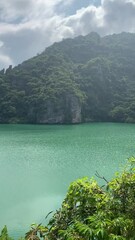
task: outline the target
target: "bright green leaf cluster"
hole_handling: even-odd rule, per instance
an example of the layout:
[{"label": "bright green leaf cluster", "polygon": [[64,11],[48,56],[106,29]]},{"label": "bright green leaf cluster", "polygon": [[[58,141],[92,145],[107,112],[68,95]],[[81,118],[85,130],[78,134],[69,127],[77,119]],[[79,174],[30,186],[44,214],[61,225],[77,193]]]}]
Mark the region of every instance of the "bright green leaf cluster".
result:
[{"label": "bright green leaf cluster", "polygon": [[[57,210],[49,222],[47,226],[42,226],[42,224],[32,224],[30,231],[27,232],[25,236],[25,240],[135,240],[135,158],[131,157],[128,162],[127,166],[120,173],[116,173],[115,177],[109,182],[106,181],[106,185],[104,187],[100,187],[97,182],[93,179],[83,178],[77,180],[70,185],[66,196],[62,204],[61,208]],[[1,233],[0,240],[12,240],[8,235],[6,226]],[[102,176],[103,180],[106,179]]]}]

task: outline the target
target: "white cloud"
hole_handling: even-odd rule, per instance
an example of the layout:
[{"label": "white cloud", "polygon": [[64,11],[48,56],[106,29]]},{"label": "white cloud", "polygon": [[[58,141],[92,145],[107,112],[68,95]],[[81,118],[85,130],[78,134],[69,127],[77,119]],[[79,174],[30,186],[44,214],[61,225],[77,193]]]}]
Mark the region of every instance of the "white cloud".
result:
[{"label": "white cloud", "polygon": [[9,56],[4,53],[4,47],[5,49],[4,44],[4,42],[0,41],[0,64],[1,68],[0,69],[6,68],[8,66],[13,64],[13,62]]},{"label": "white cloud", "polygon": [[76,11],[75,15],[68,16],[64,13],[58,14],[56,10],[56,6],[69,4],[71,5],[76,3],[78,1],[72,0],[69,1],[65,0],[0,0],[0,43],[2,42],[2,46],[0,45],[0,69],[4,66],[8,66],[8,64],[17,64],[31,57],[44,50],[49,45],[55,41],[59,41],[67,37],[73,37],[81,34],[83,35],[87,34],[91,31],[96,31],[102,35],[117,33],[124,31],[135,32],[135,0],[102,0],[101,5],[97,7],[90,4],[88,7],[84,7]]},{"label": "white cloud", "polygon": [[9,56],[4,55],[0,53],[0,59],[1,69],[6,68],[8,67],[6,66],[13,65],[13,63]]},{"label": "white cloud", "polygon": [[108,33],[112,33],[116,32],[117,33],[121,31],[125,31],[134,32],[135,30],[135,0],[104,0],[102,3],[102,8],[103,8],[105,12],[104,19],[104,28],[107,34]]},{"label": "white cloud", "polygon": [[81,35],[79,34],[85,35],[89,33],[91,31],[99,31],[103,24],[103,20],[104,12],[102,7],[88,6],[90,7],[84,8],[83,8],[77,11],[75,15],[67,17],[64,21],[63,20],[64,26],[68,26],[73,29],[74,33],[74,35]]}]

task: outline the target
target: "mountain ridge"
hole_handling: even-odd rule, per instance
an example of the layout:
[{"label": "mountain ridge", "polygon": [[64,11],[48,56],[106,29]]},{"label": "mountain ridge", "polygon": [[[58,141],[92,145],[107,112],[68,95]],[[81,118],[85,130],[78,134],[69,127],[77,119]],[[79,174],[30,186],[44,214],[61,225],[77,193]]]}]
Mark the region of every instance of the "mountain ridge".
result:
[{"label": "mountain ridge", "polygon": [[74,123],[100,121],[135,122],[135,70],[134,66],[135,60],[135,33],[125,33],[109,35],[101,38],[97,33],[92,32],[86,36],[79,36],[73,39],[66,39],[49,47],[42,53],[24,62],[13,68],[10,66],[6,71],[0,70],[0,123],[47,123],[51,124],[56,123]]}]

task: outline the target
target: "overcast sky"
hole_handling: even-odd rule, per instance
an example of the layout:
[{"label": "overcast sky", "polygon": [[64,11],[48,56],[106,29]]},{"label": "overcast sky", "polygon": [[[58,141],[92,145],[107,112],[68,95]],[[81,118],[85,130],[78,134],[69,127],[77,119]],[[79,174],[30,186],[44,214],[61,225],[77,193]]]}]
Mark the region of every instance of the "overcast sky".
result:
[{"label": "overcast sky", "polygon": [[101,36],[114,33],[119,33],[123,31],[135,32],[135,0],[0,0],[0,70],[4,67],[7,68],[10,64],[14,66],[29,58],[42,52],[45,48],[53,43],[53,42],[62,40],[63,38],[72,37],[79,35],[85,35],[92,31],[97,31]]}]

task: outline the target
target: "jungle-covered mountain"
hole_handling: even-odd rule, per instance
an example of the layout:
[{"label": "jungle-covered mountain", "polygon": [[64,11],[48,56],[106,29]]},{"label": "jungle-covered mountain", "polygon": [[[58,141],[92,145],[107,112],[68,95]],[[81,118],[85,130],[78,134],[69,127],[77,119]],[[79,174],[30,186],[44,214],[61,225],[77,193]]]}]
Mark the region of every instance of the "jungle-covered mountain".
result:
[{"label": "jungle-covered mountain", "polygon": [[105,121],[130,122],[135,122],[135,34],[129,33],[114,34],[109,36],[101,37],[96,33],[92,32],[86,36],[79,36],[73,39],[66,39],[49,47],[42,53],[24,62],[13,68],[10,65],[8,69],[0,71],[0,123],[77,123],[82,122]]}]

